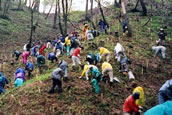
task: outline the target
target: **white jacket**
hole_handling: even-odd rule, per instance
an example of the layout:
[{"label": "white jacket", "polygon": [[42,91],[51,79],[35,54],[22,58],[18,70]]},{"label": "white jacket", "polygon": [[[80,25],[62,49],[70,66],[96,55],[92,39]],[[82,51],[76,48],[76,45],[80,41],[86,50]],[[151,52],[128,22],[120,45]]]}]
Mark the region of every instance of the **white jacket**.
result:
[{"label": "white jacket", "polygon": [[118,42],[114,49],[114,51],[117,55],[119,52],[123,52],[124,54],[125,48],[124,50],[123,46],[119,43]]}]

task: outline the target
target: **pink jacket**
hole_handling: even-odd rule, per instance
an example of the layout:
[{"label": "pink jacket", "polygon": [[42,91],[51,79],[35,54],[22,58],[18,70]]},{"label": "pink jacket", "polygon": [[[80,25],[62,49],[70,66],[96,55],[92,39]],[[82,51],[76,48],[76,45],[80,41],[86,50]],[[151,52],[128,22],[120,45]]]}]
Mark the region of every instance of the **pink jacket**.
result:
[{"label": "pink jacket", "polygon": [[26,64],[27,60],[27,58],[30,54],[30,52],[26,51],[24,51],[22,55],[22,60],[23,64]]}]

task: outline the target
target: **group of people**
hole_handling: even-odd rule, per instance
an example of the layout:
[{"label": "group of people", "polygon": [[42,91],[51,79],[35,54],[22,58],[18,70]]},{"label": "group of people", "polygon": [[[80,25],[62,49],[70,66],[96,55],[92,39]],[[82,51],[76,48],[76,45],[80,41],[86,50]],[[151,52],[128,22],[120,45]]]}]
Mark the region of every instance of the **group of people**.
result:
[{"label": "group of people", "polygon": [[[65,36],[61,35],[59,38],[52,40],[47,40],[46,44],[41,41],[38,42],[37,45],[33,44],[32,46],[29,44],[25,44],[23,49],[23,53],[17,50],[14,50],[13,55],[14,59],[11,64],[18,61],[20,56],[22,57],[22,62],[25,67],[25,69],[18,67],[14,75],[15,77],[14,83],[15,87],[22,86],[26,80],[25,76],[27,71],[29,77],[31,77],[32,73],[34,69],[34,65],[39,68],[40,73],[42,73],[41,70],[45,70],[46,60],[48,60],[56,66],[56,69],[51,73],[52,85],[48,93],[52,93],[56,92],[55,87],[58,86],[57,92],[60,93],[63,91],[62,84],[62,80],[67,81],[69,80],[68,73],[68,64],[66,60],[60,59],[60,56],[67,55],[72,61],[72,70],[75,71],[77,66],[81,67],[83,70],[79,78],[83,78],[85,76],[86,80],[90,81],[90,83],[93,87],[93,91],[97,94],[99,94],[101,90],[100,86],[100,82],[104,80],[108,75],[109,79],[109,83],[111,87],[114,81],[121,82],[117,77],[114,77],[113,71],[113,67],[110,62],[111,52],[107,48],[103,47],[99,47],[97,53],[95,54],[92,52],[88,53],[84,59],[85,65],[81,63],[81,51],[85,48],[81,44],[79,39],[77,38],[78,34],[77,32],[72,32],[71,36],[67,35]],[[133,82],[132,85],[133,91],[131,95],[127,97],[124,103],[123,108],[123,115],[130,115],[134,113],[137,115],[139,115],[142,110],[145,103],[144,100],[144,92],[142,87]],[[129,68],[129,64],[131,64],[130,59],[126,56],[124,47],[118,42],[115,47],[114,50],[115,59],[120,63],[119,71],[127,75],[128,73],[129,79],[136,79]],[[162,104],[155,107],[155,108],[159,108],[159,106],[163,106],[172,105],[171,101],[172,99],[172,79],[166,82],[161,88],[158,95],[159,103]],[[165,48],[161,45],[166,36],[165,32],[161,28],[161,32],[157,35],[159,35],[161,40],[157,41],[157,46],[151,48],[155,50],[155,54],[161,53],[163,59],[165,56]],[[92,32],[86,23],[83,31],[84,39],[89,41],[94,39]],[[0,93],[5,93],[5,89],[4,91],[5,84],[8,84],[8,81],[4,75],[0,72]],[[99,24],[102,30],[106,31],[106,24],[101,19]],[[144,114],[151,115],[155,109],[149,110]],[[124,21],[123,24],[124,34],[126,31],[126,26]],[[101,69],[97,66],[101,64]],[[64,53],[66,49],[66,54]]]}]

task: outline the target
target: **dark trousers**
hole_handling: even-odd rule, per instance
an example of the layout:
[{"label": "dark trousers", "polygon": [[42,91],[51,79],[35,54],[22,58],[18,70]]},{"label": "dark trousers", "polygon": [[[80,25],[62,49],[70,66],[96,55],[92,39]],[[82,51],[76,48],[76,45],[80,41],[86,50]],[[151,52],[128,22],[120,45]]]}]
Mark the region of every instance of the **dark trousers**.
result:
[{"label": "dark trousers", "polygon": [[50,90],[50,92],[54,92],[54,90],[57,84],[58,88],[58,91],[59,93],[62,92],[62,82],[60,80],[53,78],[52,79],[53,82]]}]

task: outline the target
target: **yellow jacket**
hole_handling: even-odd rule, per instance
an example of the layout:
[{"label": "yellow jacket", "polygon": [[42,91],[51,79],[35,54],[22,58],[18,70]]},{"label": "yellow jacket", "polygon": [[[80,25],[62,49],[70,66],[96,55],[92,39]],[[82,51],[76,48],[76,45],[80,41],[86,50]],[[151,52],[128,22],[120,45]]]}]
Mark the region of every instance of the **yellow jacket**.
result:
[{"label": "yellow jacket", "polygon": [[83,77],[86,71],[91,67],[95,67],[98,68],[96,66],[92,65],[86,65],[85,64],[84,69],[82,72],[81,77]]},{"label": "yellow jacket", "polygon": [[100,56],[105,53],[109,53],[111,52],[107,49],[103,47],[101,47],[100,50],[99,54],[100,52]]},{"label": "yellow jacket", "polygon": [[140,98],[136,100],[136,104],[140,106],[144,106],[145,102],[144,104],[144,92],[142,87],[139,86],[137,87],[133,90],[133,93],[138,92],[140,94]]},{"label": "yellow jacket", "polygon": [[106,68],[112,68],[111,64],[107,62],[104,62],[102,65],[102,71]]},{"label": "yellow jacket", "polygon": [[67,38],[66,36],[65,40],[65,44],[68,46],[72,45],[71,44],[71,42],[68,36]]}]

